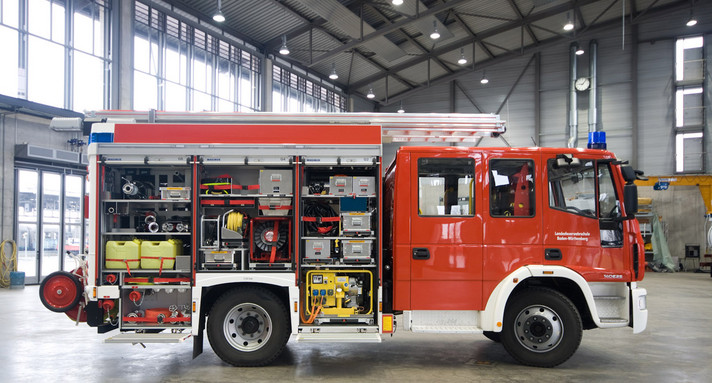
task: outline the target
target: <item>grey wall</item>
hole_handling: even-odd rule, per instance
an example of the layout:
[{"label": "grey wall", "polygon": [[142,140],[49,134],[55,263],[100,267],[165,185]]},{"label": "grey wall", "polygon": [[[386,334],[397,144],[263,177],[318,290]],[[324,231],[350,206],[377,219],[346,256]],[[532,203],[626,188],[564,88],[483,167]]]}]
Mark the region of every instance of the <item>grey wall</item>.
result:
[{"label": "grey wall", "polygon": [[[608,148],[620,158],[630,161],[649,175],[669,175],[674,173],[674,100],[673,91],[674,41],[677,37],[704,34],[706,41],[706,60],[712,59],[712,2],[696,2],[695,13],[700,23],[691,29],[683,24],[689,16],[689,11],[674,12],[654,18],[643,17],[635,26],[626,25],[624,45],[620,24],[609,29],[582,36],[577,41],[587,52],[578,58],[578,76],[589,76],[589,40],[596,39],[599,45],[598,79],[598,129],[607,132]],[[481,85],[482,70],[464,74],[452,83],[434,85],[403,100],[406,112],[431,112],[494,113],[501,107],[500,115],[508,122],[508,131],[504,136],[511,146],[532,146],[535,142],[541,146],[556,147],[566,146],[569,62],[568,54],[569,44],[574,40],[568,40],[541,50],[540,83],[540,135],[536,134],[535,88],[536,72],[533,64],[524,71],[532,55],[528,54],[486,69],[490,83]],[[579,136],[578,147],[586,147],[588,126],[588,92],[582,92],[578,98]],[[712,97],[712,78],[707,64],[707,86],[705,96],[708,121],[712,116],[710,101]],[[478,146],[505,146],[504,141],[496,139],[485,139]],[[400,100],[382,107],[379,111],[392,112],[398,108]],[[712,146],[712,133],[706,130],[706,151]],[[711,156],[703,154],[708,174],[712,168]],[[512,89],[517,77],[524,72],[520,82]],[[511,89],[511,95],[507,103],[501,104]]]}]

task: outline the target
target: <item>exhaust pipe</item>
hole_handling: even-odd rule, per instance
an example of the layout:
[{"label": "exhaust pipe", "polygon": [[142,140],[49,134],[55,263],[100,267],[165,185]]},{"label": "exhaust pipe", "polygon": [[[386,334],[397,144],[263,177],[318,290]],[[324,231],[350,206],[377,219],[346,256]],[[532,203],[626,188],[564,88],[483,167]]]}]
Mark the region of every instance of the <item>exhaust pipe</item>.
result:
[{"label": "exhaust pipe", "polygon": [[591,40],[589,44],[589,67],[590,81],[589,100],[588,121],[589,127],[587,132],[591,133],[598,131],[597,114],[597,44],[596,40]]},{"label": "exhaust pipe", "polygon": [[575,83],[577,78],[577,57],[576,52],[578,48],[578,44],[575,42],[570,44],[570,65],[569,67],[570,71],[569,94],[569,121],[567,147],[570,148],[576,148],[577,146],[578,135],[577,106],[577,96],[575,87]]}]

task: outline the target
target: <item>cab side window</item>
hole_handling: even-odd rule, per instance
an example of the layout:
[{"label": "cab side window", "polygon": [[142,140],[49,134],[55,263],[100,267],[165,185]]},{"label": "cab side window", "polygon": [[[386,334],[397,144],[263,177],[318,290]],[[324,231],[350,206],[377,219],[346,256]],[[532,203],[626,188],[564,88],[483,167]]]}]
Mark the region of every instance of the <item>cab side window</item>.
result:
[{"label": "cab side window", "polygon": [[420,216],[469,216],[474,215],[474,169],[475,163],[472,158],[419,158],[418,163],[418,207]]},{"label": "cab side window", "polygon": [[493,217],[533,217],[535,214],[535,185],[533,176],[534,172],[534,162],[530,160],[500,159],[495,159],[490,161],[490,170],[489,174],[490,190],[490,215]]},{"label": "cab side window", "polygon": [[550,207],[572,213],[590,217],[596,217],[596,178],[593,161],[573,162],[569,164],[554,159],[550,159],[547,164],[549,187],[550,192],[549,195]]}]

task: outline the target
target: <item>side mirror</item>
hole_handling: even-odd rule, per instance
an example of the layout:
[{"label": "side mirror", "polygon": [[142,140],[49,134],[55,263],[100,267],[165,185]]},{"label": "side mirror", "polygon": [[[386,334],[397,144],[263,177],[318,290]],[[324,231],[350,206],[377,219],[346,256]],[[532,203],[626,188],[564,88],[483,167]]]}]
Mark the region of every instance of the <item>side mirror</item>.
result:
[{"label": "side mirror", "polygon": [[621,170],[624,180],[628,183],[634,182],[636,179],[636,173],[634,169],[630,166],[621,166]]},{"label": "side mirror", "polygon": [[637,186],[634,184],[628,184],[624,186],[624,200],[626,216],[632,219],[638,210],[638,199]]}]

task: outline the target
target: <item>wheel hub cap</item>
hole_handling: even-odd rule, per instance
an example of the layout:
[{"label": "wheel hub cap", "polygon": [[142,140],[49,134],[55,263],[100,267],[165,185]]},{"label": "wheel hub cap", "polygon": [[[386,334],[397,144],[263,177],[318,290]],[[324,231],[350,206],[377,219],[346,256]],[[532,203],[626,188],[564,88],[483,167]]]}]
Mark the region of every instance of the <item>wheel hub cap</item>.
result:
[{"label": "wheel hub cap", "polygon": [[272,332],[272,323],[271,318],[265,309],[258,305],[250,303],[242,303],[232,308],[225,317],[223,328],[224,336],[233,347],[241,351],[249,352],[258,350],[266,344],[270,337]]},{"label": "wheel hub cap", "polygon": [[555,348],[560,342],[563,336],[564,328],[557,313],[547,306],[539,305],[534,305],[526,308],[520,312],[515,321],[514,326],[515,333],[520,344],[529,350],[535,352],[546,352]]}]

